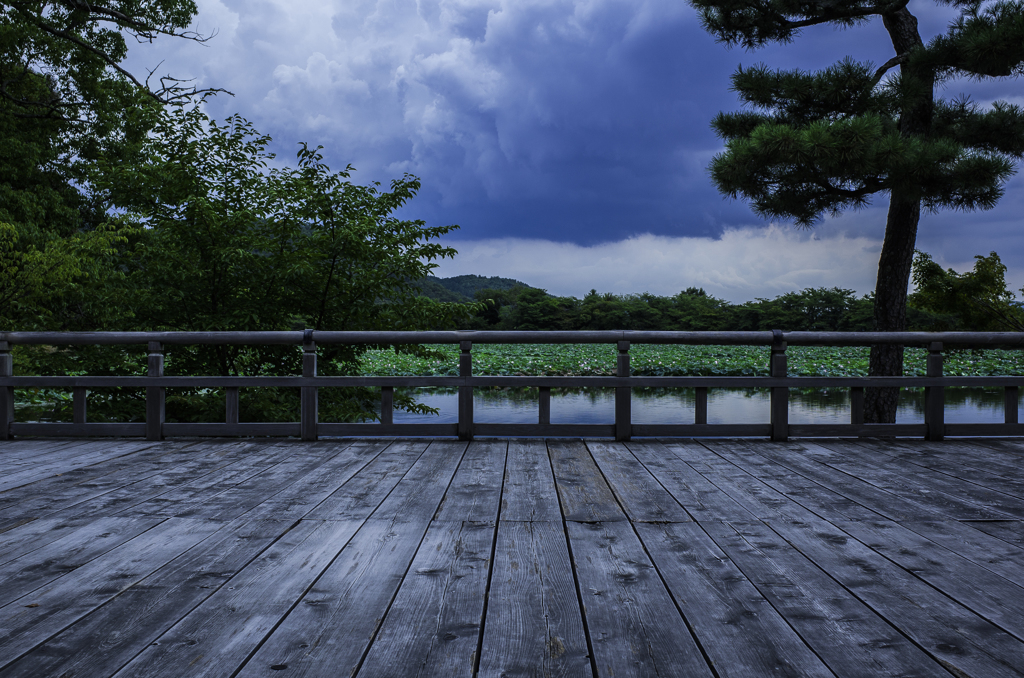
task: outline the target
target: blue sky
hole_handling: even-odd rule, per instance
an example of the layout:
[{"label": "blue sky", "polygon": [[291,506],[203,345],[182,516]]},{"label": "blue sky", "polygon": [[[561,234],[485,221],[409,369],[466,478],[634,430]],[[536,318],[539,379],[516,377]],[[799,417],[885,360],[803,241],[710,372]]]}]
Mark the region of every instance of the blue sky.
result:
[{"label": "blue sky", "polygon": [[[197,31],[218,35],[204,46],[166,39],[133,49],[129,60],[136,71],[162,64],[159,70],[232,91],[209,104],[210,113],[220,118],[237,111],[273,138],[281,160],[292,159],[298,141],[322,145],[332,167],[356,166],[355,181],[389,181],[407,172],[421,177],[424,188],[403,214],[435,225],[460,224],[452,240],[461,256],[440,266],[439,276],[472,273],[513,277],[556,293],[582,295],[588,290],[672,294],[693,284],[734,302],[810,286],[839,285],[863,293],[872,290],[885,219],[884,196],[868,208],[827,221],[811,231],[761,221],[742,201],[729,201],[716,192],[705,171],[709,159],[723,147],[707,124],[718,111],[739,108],[728,78],[738,65],[764,62],[776,67],[818,69],[847,55],[880,64],[894,54],[880,20],[842,32],[828,27],[809,29],[793,43],[752,52],[720,46],[700,28],[695,12],[682,0],[339,0],[316,2],[281,0],[198,0]],[[917,245],[944,264],[964,271],[977,253],[1000,252],[1015,288],[1024,285],[1024,180],[1013,178],[999,207],[987,212],[925,214]],[[998,99],[1024,104],[1019,81],[1006,79],[985,83],[949,82],[940,95],[951,98],[964,91],[983,104]],[[911,0],[925,40],[942,31],[953,13],[932,1]]]}]

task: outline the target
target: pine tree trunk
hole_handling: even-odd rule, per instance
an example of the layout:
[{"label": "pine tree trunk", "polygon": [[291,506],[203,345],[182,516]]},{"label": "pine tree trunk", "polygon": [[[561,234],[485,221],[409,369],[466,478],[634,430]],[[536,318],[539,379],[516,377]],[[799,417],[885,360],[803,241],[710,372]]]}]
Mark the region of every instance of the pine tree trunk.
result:
[{"label": "pine tree trunk", "polygon": [[[894,192],[891,198],[876,283],[874,307],[874,322],[876,331],[902,331],[906,329],[906,311],[907,293],[920,214],[920,203],[919,199],[900,196]],[[865,393],[865,421],[871,423],[894,423],[898,402],[899,388],[868,388]],[[873,345],[870,352],[869,374],[873,376],[901,376],[903,372],[903,347],[895,345]]]},{"label": "pine tree trunk", "polygon": [[[890,205],[876,283],[874,313],[875,331],[900,331],[906,329],[906,306],[908,287],[920,214],[920,198],[894,189],[891,193]],[[934,103],[934,72],[912,69],[906,62],[901,67],[905,100],[900,117],[900,134],[905,137],[926,136],[930,133]],[[897,55],[903,55],[923,46],[918,30],[918,20],[904,7],[899,10],[882,16],[884,25],[889,33]],[[871,423],[893,423],[896,419],[899,388],[876,388],[865,390],[865,421]],[[876,345],[871,348],[869,370],[870,376],[901,376],[903,372],[903,346]]]}]

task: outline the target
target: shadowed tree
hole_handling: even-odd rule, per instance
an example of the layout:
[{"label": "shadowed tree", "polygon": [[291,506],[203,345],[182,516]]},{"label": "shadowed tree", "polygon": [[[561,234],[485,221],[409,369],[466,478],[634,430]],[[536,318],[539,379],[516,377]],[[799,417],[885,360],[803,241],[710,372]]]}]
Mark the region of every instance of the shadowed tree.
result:
[{"label": "shadowed tree", "polygon": [[[691,0],[707,30],[721,42],[753,50],[771,42],[790,43],[803,29],[822,24],[850,28],[879,17],[896,53],[878,66],[849,58],[817,72],[773,70],[763,65],[737,69],[732,85],[749,110],[719,114],[711,124],[727,147],[709,166],[714,183],[723,194],[748,199],[756,212],[767,218],[792,219],[799,225],[812,226],[825,215],[866,206],[875,194],[888,195],[889,207],[875,290],[874,323],[878,331],[900,331],[906,328],[907,291],[921,211],[948,208],[968,210],[993,208],[1024,152],[1024,110],[1004,101],[983,108],[964,97],[950,100],[936,99],[936,85],[959,76],[977,79],[1019,76],[1024,70],[1024,1],[936,0],[960,12],[945,32],[924,43],[907,1],[855,0]],[[868,389],[865,416],[871,422],[895,422],[898,388]],[[873,346],[869,371],[871,375],[902,375],[903,348],[896,346]]]},{"label": "shadowed tree", "polygon": [[44,247],[53,237],[67,237],[79,230],[90,230],[107,219],[90,194],[92,166],[101,155],[122,162],[134,162],[139,148],[165,104],[185,102],[201,92],[188,82],[168,76],[134,73],[124,65],[130,43],[150,43],[162,35],[204,43],[208,38],[188,29],[197,10],[194,0],[0,0],[0,140],[0,219],[18,228],[20,246]]}]

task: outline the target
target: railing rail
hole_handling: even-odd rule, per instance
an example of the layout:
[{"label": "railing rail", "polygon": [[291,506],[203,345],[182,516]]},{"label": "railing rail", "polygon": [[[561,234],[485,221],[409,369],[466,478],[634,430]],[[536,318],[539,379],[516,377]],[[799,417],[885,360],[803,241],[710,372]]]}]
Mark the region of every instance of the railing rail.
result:
[{"label": "railing rail", "polygon": [[[156,441],[167,436],[270,435],[299,436],[306,441],[329,435],[431,435],[471,439],[477,435],[538,435],[607,436],[622,440],[643,436],[764,436],[780,441],[797,436],[922,436],[930,440],[959,435],[1024,436],[1024,425],[1018,422],[1018,396],[1024,375],[985,377],[943,376],[943,350],[950,347],[1024,347],[1024,333],[953,333],[717,332],[656,332],[634,331],[545,332],[452,331],[436,332],[137,332],[113,333],[0,332],[0,440],[16,436],[101,435],[145,436]],[[617,346],[616,376],[473,376],[473,344],[524,344],[606,343]],[[317,346],[321,344],[352,345],[459,344],[459,376],[317,376]],[[787,377],[787,346],[864,346],[874,344],[896,344],[928,347],[926,377]],[[769,345],[769,376],[632,376],[629,350],[632,344]],[[302,376],[164,376],[164,352],[167,345],[302,345]],[[147,345],[147,376],[14,376],[11,347],[17,345]],[[458,387],[458,421],[454,424],[393,423],[393,388],[426,386]],[[567,387],[615,387],[615,420],[607,424],[552,424],[550,420],[550,389]],[[538,424],[480,423],[473,418],[473,390],[492,386],[533,387],[538,389]],[[641,387],[695,388],[694,422],[652,425],[632,423],[631,389]],[[864,388],[874,387],[925,387],[925,422],[921,424],[864,424]],[[770,388],[770,421],[762,424],[707,424],[707,401],[709,388]],[[789,388],[850,388],[851,410],[850,424],[789,424]],[[1003,423],[947,424],[944,420],[944,388],[958,386],[1002,387],[1005,391]],[[318,389],[357,386],[381,387],[380,422],[346,423],[319,422]],[[240,387],[292,387],[301,389],[300,422],[239,422]],[[142,423],[87,423],[86,400],[88,388],[131,387],[146,388],[146,421]],[[214,423],[165,422],[166,388],[224,388],[226,421]],[[14,389],[38,387],[72,389],[73,423],[17,422],[14,415]]]}]

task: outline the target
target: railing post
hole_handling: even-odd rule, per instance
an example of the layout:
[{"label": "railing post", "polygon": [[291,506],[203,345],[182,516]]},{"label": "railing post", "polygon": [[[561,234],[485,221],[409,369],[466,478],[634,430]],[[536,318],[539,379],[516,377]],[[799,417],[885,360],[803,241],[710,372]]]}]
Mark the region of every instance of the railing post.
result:
[{"label": "railing post", "polygon": [[87,391],[86,387],[74,387],[72,391],[73,419],[73,424],[85,424],[87,421]]},{"label": "railing post", "polygon": [[[165,404],[166,396],[164,387],[148,386],[146,390],[146,434],[147,440],[163,440],[163,426],[165,419]],[[164,349],[160,342],[148,342],[147,369],[147,376],[151,378],[164,377]]]},{"label": "railing post", "polygon": [[[11,427],[14,421],[14,390],[12,386],[1,386],[0,391],[0,440],[7,440],[12,438]],[[0,341],[0,377],[13,377],[13,357],[10,351],[10,344],[6,341]]]},{"label": "railing post", "polygon": [[850,423],[854,425],[860,425],[864,423],[864,387],[851,387],[850,391],[851,409],[851,414]]},{"label": "railing post", "polygon": [[[460,386],[458,396],[458,435],[460,440],[469,441],[473,439],[474,430],[473,421],[473,386]],[[460,345],[459,372],[460,377],[472,377],[472,358],[471,354],[472,346],[472,341],[461,341]]]},{"label": "railing post", "polygon": [[[771,440],[777,442],[784,442],[788,440],[788,404],[789,389],[785,387],[772,387],[770,395],[771,423]],[[788,364],[786,353],[786,343],[783,339],[783,332],[779,330],[773,330],[773,336],[769,368],[771,377],[783,378],[787,376]]]},{"label": "railing post", "polygon": [[[941,441],[944,437],[944,386],[925,388],[925,410],[926,440],[933,441]],[[929,346],[929,351],[926,364],[926,377],[943,377],[943,371],[942,342],[932,342]]]},{"label": "railing post", "polygon": [[1004,423],[1011,424],[1015,424],[1019,423],[1019,387],[1015,386],[1007,386],[1004,392]]},{"label": "railing post", "polygon": [[545,387],[541,386],[539,389],[539,398],[538,423],[542,425],[550,425],[550,399],[551,391],[550,387]]},{"label": "railing post", "polygon": [[[615,396],[615,440],[620,441],[629,441],[631,436],[631,386],[616,387]],[[619,341],[617,345],[618,350],[617,361],[617,376],[626,378],[630,377],[630,358],[629,353],[630,341]]]},{"label": "railing post", "polygon": [[225,422],[228,424],[239,424],[239,412],[240,408],[239,399],[239,387],[225,387]]},{"label": "railing post", "polygon": [[381,414],[380,421],[382,425],[389,425],[393,424],[393,402],[394,388],[389,386],[385,386],[381,388]]},{"label": "railing post", "polygon": [[708,387],[696,387],[695,400],[695,410],[694,423],[700,425],[706,425],[708,412]]},{"label": "railing post", "polygon": [[[318,437],[317,427],[318,423],[318,389],[314,386],[305,386],[300,388],[300,404],[301,408],[300,417],[300,433],[302,441],[315,441]],[[317,353],[312,330],[305,330],[303,339],[302,376],[308,378],[317,376]]]}]

